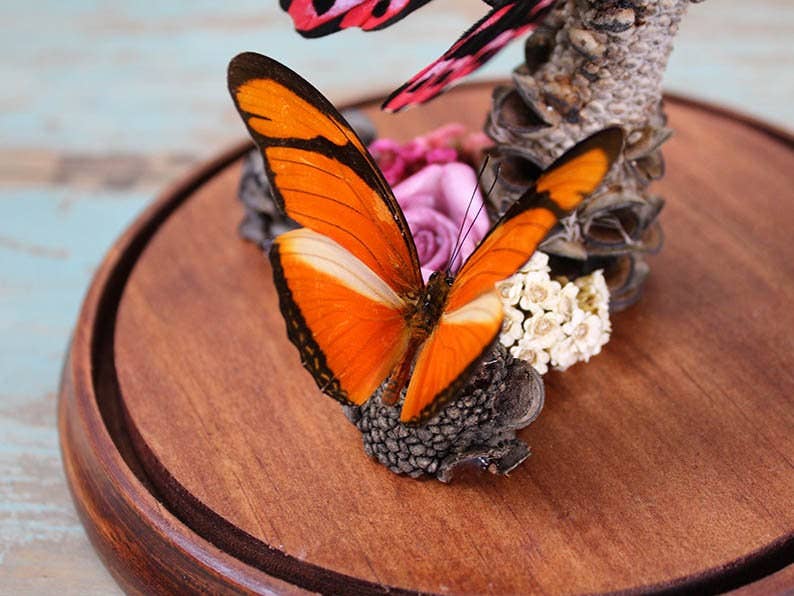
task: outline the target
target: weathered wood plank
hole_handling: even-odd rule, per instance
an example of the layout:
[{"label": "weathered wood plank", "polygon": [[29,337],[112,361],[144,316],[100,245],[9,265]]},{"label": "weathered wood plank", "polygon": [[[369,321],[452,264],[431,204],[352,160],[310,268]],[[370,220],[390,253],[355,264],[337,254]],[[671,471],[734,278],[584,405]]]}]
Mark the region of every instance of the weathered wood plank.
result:
[{"label": "weathered wood plank", "polygon": [[41,593],[55,587],[70,594],[98,594],[116,590],[114,582],[93,553],[69,497],[62,469],[55,419],[55,390],[63,355],[84,292],[98,259],[128,222],[149,199],[146,194],[49,188],[9,188],[0,189],[0,204],[5,210],[0,222],[0,587],[0,593]]},{"label": "weathered wood plank", "polygon": [[[295,34],[274,1],[242,0],[220,6],[210,2],[113,3],[84,1],[65,4],[50,0],[33,3],[5,3],[0,9],[5,32],[2,44],[11,50],[0,54],[0,75],[6,83],[0,118],[4,146],[46,148],[102,153],[111,151],[196,153],[200,158],[241,135],[242,130],[225,92],[225,68],[230,57],[242,50],[254,49],[273,55],[309,77],[329,96],[341,102],[393,88],[441,53],[485,7],[476,0],[437,0],[391,29],[376,33],[350,31],[320,39],[306,40]],[[764,0],[752,3],[731,0],[692,5],[676,44],[667,78],[670,88],[726,103],[793,125],[791,66],[794,62],[794,48],[789,42],[794,23],[794,6],[785,0]],[[503,76],[521,61],[521,43],[515,43],[483,70],[480,76]]]}]

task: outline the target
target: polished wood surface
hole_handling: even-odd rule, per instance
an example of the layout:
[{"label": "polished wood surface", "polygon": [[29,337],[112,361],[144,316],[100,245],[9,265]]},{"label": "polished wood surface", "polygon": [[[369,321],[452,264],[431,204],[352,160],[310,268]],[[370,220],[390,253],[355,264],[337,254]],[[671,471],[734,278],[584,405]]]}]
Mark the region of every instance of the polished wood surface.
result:
[{"label": "polished wood surface", "polygon": [[[669,112],[677,134],[666,150],[669,175],[657,190],[669,200],[663,215],[668,244],[654,260],[646,295],[633,309],[615,316],[612,342],[591,363],[547,376],[547,405],[538,421],[523,433],[534,455],[509,478],[474,476],[448,486],[398,477],[364,457],[358,436],[335,403],[319,394],[285,338],[265,258],[234,234],[241,213],[234,198],[239,169],[234,150],[171,191],[116,244],[91,290],[76,334],[61,401],[67,470],[77,502],[93,540],[123,585],[167,589],[181,573],[196,587],[286,591],[294,584],[311,590],[375,592],[383,587],[442,593],[564,593],[675,587],[711,591],[740,587],[790,565],[794,548],[794,467],[792,343],[794,277],[788,233],[794,223],[790,182],[794,159],[791,140],[685,102],[670,101]],[[455,113],[475,126],[488,101],[487,89],[463,88],[422,112],[409,112],[395,120],[376,116],[382,134],[407,137]],[[97,501],[123,504],[100,510]]]}]

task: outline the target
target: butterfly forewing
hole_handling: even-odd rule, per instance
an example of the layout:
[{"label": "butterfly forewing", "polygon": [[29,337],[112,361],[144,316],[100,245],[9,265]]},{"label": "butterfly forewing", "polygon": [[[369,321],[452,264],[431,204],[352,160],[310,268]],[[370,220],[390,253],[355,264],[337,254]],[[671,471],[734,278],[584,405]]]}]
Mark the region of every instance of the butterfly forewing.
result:
[{"label": "butterfly forewing", "polygon": [[402,421],[421,421],[454,395],[468,378],[476,362],[497,336],[503,317],[501,303],[494,284],[511,276],[527,261],[548,232],[562,216],[571,211],[599,186],[621,151],[623,135],[619,128],[610,128],[590,137],[567,152],[543,173],[532,187],[505,213],[464,264],[451,285],[439,323],[420,351],[407,393],[401,417]]},{"label": "butterfly forewing", "polygon": [[299,350],[303,364],[311,372],[321,390],[342,402],[360,404],[367,400],[402,357],[410,335],[404,318],[407,305],[421,293],[423,284],[413,241],[399,206],[364,145],[329,101],[293,71],[266,57],[250,53],[237,56],[229,66],[229,88],[238,110],[262,153],[274,195],[284,213],[304,227],[277,237],[270,252],[281,310],[286,322],[289,337]]},{"label": "butterfly forewing", "polygon": [[597,133],[573,147],[544,171],[532,187],[511,207],[483,240],[458,273],[448,296],[447,308],[458,308],[482,293],[493,290],[496,283],[509,277],[525,263],[558,220],[573,210],[599,186],[622,149],[623,135],[619,128],[610,128]]},{"label": "butterfly forewing", "polygon": [[[385,109],[395,111],[430,100],[449,86],[484,64],[511,41],[536,27],[556,0],[502,0],[498,2],[487,2],[495,7],[469,29],[439,58],[394,92],[384,105]],[[281,7],[291,16],[296,30],[305,37],[320,37],[346,28],[357,27],[368,31],[384,28],[400,20],[431,0],[280,0]]]},{"label": "butterfly forewing", "polygon": [[415,248],[403,215],[387,184],[360,140],[333,106],[318,91],[296,74],[279,63],[258,54],[246,53],[235,58],[229,66],[229,87],[233,98],[252,136],[261,150],[276,198],[285,213],[299,224],[330,237],[372,269],[397,292],[407,294],[417,293],[422,284]]},{"label": "butterfly forewing", "polygon": [[288,147],[269,147],[264,152],[274,186],[278,189],[285,206],[285,212],[298,223],[334,239],[368,266],[398,292],[409,294],[421,285],[410,264],[410,255],[398,226],[395,226],[385,202],[373,199],[371,189],[353,168],[341,161],[310,150]]}]

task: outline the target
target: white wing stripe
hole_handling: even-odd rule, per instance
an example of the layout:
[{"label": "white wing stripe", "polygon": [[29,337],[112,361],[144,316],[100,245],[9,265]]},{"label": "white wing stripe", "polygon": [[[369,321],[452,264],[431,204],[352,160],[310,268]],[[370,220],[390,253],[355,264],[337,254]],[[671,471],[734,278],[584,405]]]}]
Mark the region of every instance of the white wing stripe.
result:
[{"label": "white wing stripe", "polygon": [[294,257],[302,261],[308,266],[321,272],[332,276],[351,290],[375,301],[396,309],[404,308],[405,303],[393,289],[360,260],[332,239],[307,228],[300,228],[281,235],[277,240],[280,254]]},{"label": "white wing stripe", "polygon": [[502,303],[498,295],[495,291],[486,293],[454,311],[446,312],[442,315],[442,322],[455,325],[462,324],[462,325],[474,323],[490,323],[496,320],[501,321],[503,314]]}]

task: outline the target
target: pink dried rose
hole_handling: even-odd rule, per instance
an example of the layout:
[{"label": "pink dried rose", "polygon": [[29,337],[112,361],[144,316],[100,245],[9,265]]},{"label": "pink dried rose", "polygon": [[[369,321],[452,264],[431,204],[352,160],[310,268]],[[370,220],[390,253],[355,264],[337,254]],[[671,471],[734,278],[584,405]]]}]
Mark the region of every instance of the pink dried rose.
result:
[{"label": "pink dried rose", "polygon": [[376,140],[369,146],[369,150],[378,164],[387,182],[391,185],[393,185],[404,178],[407,166],[405,156],[402,150],[402,145],[392,139],[385,138]]},{"label": "pink dried rose", "polygon": [[469,230],[449,270],[454,273],[471,253],[488,231],[490,224],[477,183],[477,173],[468,165],[460,162],[442,163],[431,163],[392,188],[396,198],[402,209],[414,239],[424,280],[427,281],[432,273],[446,268],[454,250],[462,224],[462,236]]},{"label": "pink dried rose", "polygon": [[469,133],[463,125],[456,123],[450,123],[405,143],[399,143],[392,139],[385,138],[374,141],[369,148],[389,184],[393,186],[430,164],[442,164],[461,161],[476,165],[481,160],[484,149],[493,143],[483,132]]}]

